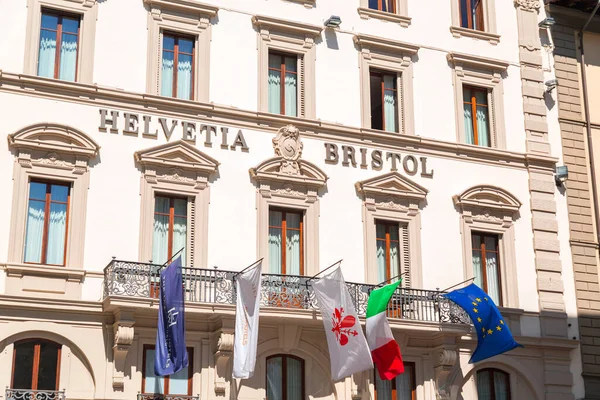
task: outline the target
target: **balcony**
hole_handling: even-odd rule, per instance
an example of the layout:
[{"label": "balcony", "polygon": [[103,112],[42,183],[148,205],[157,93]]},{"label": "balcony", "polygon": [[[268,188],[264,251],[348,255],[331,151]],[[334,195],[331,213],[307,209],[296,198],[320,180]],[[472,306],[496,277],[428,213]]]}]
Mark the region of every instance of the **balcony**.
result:
[{"label": "balcony", "polygon": [[5,394],[5,399],[8,400],[65,400],[65,391],[38,390],[20,389],[11,389],[7,388]]},{"label": "balcony", "polygon": [[[388,317],[424,322],[459,324],[469,324],[470,320],[467,314],[453,302],[441,297],[442,292],[408,288],[399,288],[391,299],[388,309]],[[112,260],[104,270],[104,299],[116,296],[138,298],[158,298],[160,265],[146,263]],[[187,303],[227,304],[236,305],[235,283],[236,271],[214,270],[184,267],[183,272],[185,299]],[[294,309],[318,310],[317,299],[307,276],[263,274],[261,288],[261,307],[270,307]],[[365,317],[369,293],[378,286],[369,284],[346,282],[347,287],[358,315]]]},{"label": "balcony", "polygon": [[152,394],[143,394],[139,393],[137,396],[137,400],[199,400],[200,398],[199,396],[177,395]]}]

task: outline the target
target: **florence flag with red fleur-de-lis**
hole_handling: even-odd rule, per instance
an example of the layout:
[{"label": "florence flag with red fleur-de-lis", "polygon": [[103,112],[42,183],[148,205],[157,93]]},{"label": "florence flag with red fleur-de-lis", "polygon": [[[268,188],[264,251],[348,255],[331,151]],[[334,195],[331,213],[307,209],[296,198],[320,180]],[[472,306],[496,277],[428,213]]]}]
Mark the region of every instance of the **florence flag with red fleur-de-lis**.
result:
[{"label": "florence flag with red fleur-de-lis", "polygon": [[373,368],[371,353],[342,274],[339,265],[335,270],[312,284],[318,303],[325,329],[331,363],[332,380],[337,381],[356,373]]}]

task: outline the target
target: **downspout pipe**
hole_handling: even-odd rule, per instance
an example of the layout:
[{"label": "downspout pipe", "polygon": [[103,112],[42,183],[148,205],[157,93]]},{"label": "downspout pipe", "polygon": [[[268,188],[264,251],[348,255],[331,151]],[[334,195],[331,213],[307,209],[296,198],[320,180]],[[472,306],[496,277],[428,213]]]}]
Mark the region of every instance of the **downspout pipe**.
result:
[{"label": "downspout pipe", "polygon": [[[585,24],[579,33],[579,44],[581,59],[580,66],[581,70],[583,94],[584,109],[586,124],[588,147],[588,156],[590,164],[590,170],[592,189],[592,197],[593,201],[596,230],[596,240],[599,245],[600,243],[600,214],[596,178],[592,139],[592,134],[590,116],[585,61],[584,41],[583,40],[585,31],[600,6],[600,0],[598,1]],[[600,251],[600,246],[597,250]]]}]

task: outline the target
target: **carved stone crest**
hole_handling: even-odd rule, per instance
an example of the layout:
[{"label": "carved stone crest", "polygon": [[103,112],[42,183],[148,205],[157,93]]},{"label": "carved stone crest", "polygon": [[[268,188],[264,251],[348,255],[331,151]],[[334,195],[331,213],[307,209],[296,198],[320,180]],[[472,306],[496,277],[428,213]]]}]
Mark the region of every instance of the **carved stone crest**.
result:
[{"label": "carved stone crest", "polygon": [[300,139],[299,129],[292,125],[288,125],[279,129],[276,137],[272,139],[274,150],[276,155],[282,158],[280,173],[292,175],[296,175],[300,174],[298,161],[300,158],[302,153],[303,145]]},{"label": "carved stone crest", "polygon": [[514,0],[514,2],[515,6],[520,7],[525,10],[530,11],[534,11],[539,9],[540,7],[540,0]]}]

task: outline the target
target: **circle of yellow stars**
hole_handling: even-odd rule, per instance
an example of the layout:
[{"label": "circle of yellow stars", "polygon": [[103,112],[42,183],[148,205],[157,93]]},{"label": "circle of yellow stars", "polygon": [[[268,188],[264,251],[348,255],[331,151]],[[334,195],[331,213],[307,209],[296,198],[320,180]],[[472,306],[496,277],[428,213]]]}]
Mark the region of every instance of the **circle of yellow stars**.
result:
[{"label": "circle of yellow stars", "polygon": [[[484,297],[483,300],[480,298],[476,298],[472,303],[473,307],[474,305],[473,312],[476,314],[480,313],[479,312],[479,308],[478,310],[479,304],[483,301],[488,301],[488,297]],[[481,330],[483,334],[482,337],[484,338],[488,335],[492,335],[495,331],[489,328],[482,327]],[[498,332],[502,331],[502,326],[504,325],[504,321],[500,319],[499,324],[495,328]],[[476,320],[480,325],[483,321],[481,317],[477,317]]]}]

